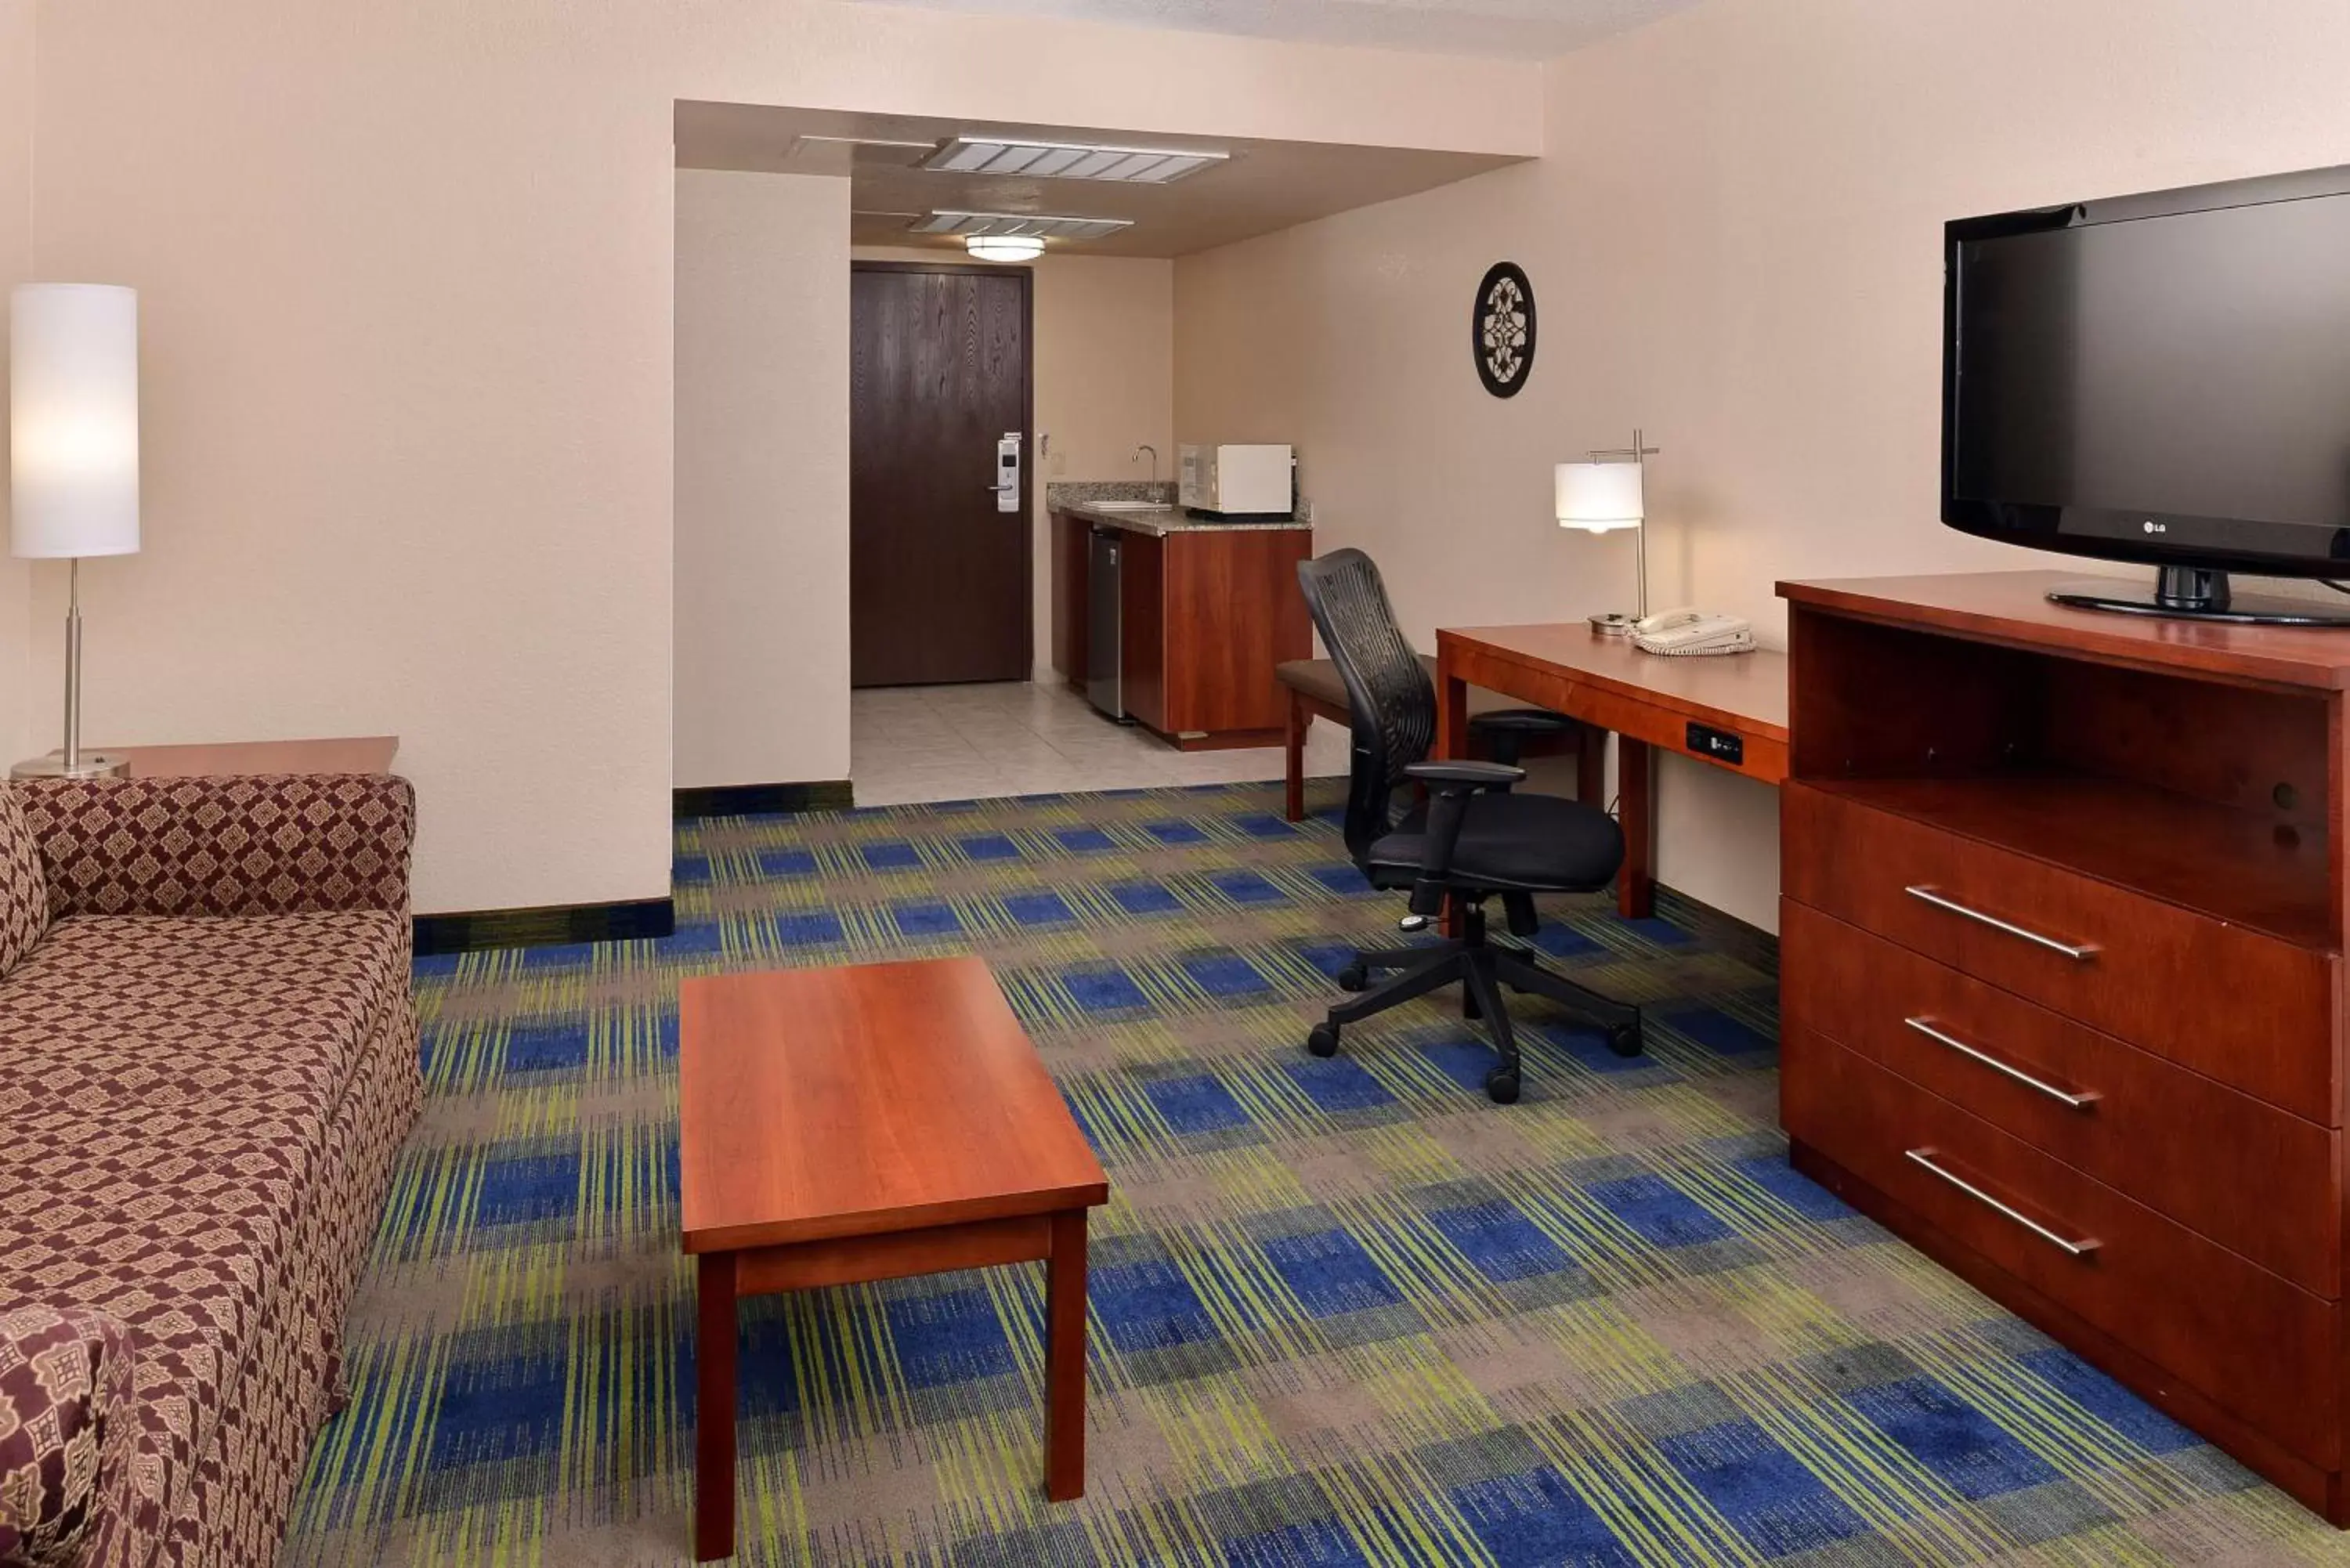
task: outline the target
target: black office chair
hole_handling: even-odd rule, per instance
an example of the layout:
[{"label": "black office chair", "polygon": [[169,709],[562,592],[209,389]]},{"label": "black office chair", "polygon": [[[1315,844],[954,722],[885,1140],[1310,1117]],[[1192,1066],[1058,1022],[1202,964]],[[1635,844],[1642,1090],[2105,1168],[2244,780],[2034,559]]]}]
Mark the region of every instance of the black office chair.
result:
[{"label": "black office chair", "polygon": [[[1520,1096],[1520,1059],[1502,987],[1546,997],[1600,1026],[1611,1050],[1629,1057],[1642,1049],[1639,1010],[1599,995],[1538,966],[1531,950],[1488,941],[1483,903],[1498,894],[1511,935],[1524,940],[1537,929],[1534,893],[1595,891],[1607,885],[1624,860],[1624,840],[1617,823],[1596,805],[1510,790],[1526,775],[1515,766],[1482,762],[1426,760],[1435,739],[1438,703],[1430,679],[1397,625],[1375,565],[1358,550],[1344,549],[1299,564],[1299,577],[1312,617],[1347,688],[1351,710],[1351,770],[1343,835],[1352,857],[1375,888],[1411,889],[1407,930],[1421,929],[1451,901],[1460,917],[1461,936],[1434,944],[1357,952],[1337,978],[1343,989],[1363,993],[1334,1007],[1308,1036],[1308,1049],[1318,1057],[1336,1054],[1342,1028],[1457,981],[1463,984],[1465,1015],[1482,1019],[1500,1059],[1484,1081],[1492,1099],[1508,1105]],[[1426,786],[1428,802],[1397,816],[1395,797],[1407,780]],[[1366,989],[1374,971],[1402,971],[1375,989]]]}]

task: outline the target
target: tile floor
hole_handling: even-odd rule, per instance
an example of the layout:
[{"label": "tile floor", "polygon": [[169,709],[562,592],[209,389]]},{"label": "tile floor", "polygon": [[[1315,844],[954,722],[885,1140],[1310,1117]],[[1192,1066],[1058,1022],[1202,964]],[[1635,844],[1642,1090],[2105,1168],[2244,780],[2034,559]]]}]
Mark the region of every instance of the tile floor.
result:
[{"label": "tile floor", "polygon": [[[852,696],[852,782],[859,806],[1066,792],[1278,779],[1284,771],[1280,747],[1180,753],[1138,726],[1119,726],[1098,714],[1077,694],[1060,683],[1020,682],[858,690]],[[1336,727],[1317,721],[1308,740],[1308,775],[1342,774],[1347,769],[1347,738]]]}]

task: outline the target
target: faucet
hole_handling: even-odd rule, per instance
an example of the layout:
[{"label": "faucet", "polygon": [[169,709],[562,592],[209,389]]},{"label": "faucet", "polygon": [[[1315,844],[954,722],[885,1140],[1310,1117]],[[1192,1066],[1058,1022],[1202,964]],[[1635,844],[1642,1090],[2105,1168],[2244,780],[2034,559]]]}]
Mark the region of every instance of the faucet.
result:
[{"label": "faucet", "polygon": [[1139,461],[1143,453],[1149,452],[1150,459],[1150,482],[1155,485],[1157,482],[1157,466],[1159,455],[1155,447],[1148,443],[1138,444],[1131,461]]}]

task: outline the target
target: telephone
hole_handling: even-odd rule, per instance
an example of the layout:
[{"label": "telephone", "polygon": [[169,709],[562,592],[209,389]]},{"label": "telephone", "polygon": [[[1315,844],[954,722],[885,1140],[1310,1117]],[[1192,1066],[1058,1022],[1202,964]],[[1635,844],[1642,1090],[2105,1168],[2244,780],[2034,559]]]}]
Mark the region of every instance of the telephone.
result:
[{"label": "telephone", "polygon": [[1690,607],[1666,610],[1636,622],[1632,629],[1635,646],[1647,653],[1674,656],[1731,654],[1752,650],[1755,645],[1750,624],[1741,618],[1704,613]]}]

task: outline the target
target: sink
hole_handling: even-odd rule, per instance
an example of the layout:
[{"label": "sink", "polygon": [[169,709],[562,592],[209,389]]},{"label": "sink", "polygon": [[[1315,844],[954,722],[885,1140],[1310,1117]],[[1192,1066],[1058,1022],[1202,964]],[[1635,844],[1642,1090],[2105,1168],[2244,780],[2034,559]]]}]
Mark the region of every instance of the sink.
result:
[{"label": "sink", "polygon": [[1107,500],[1081,504],[1085,509],[1106,512],[1141,512],[1172,510],[1172,504],[1161,501],[1127,500]]}]

